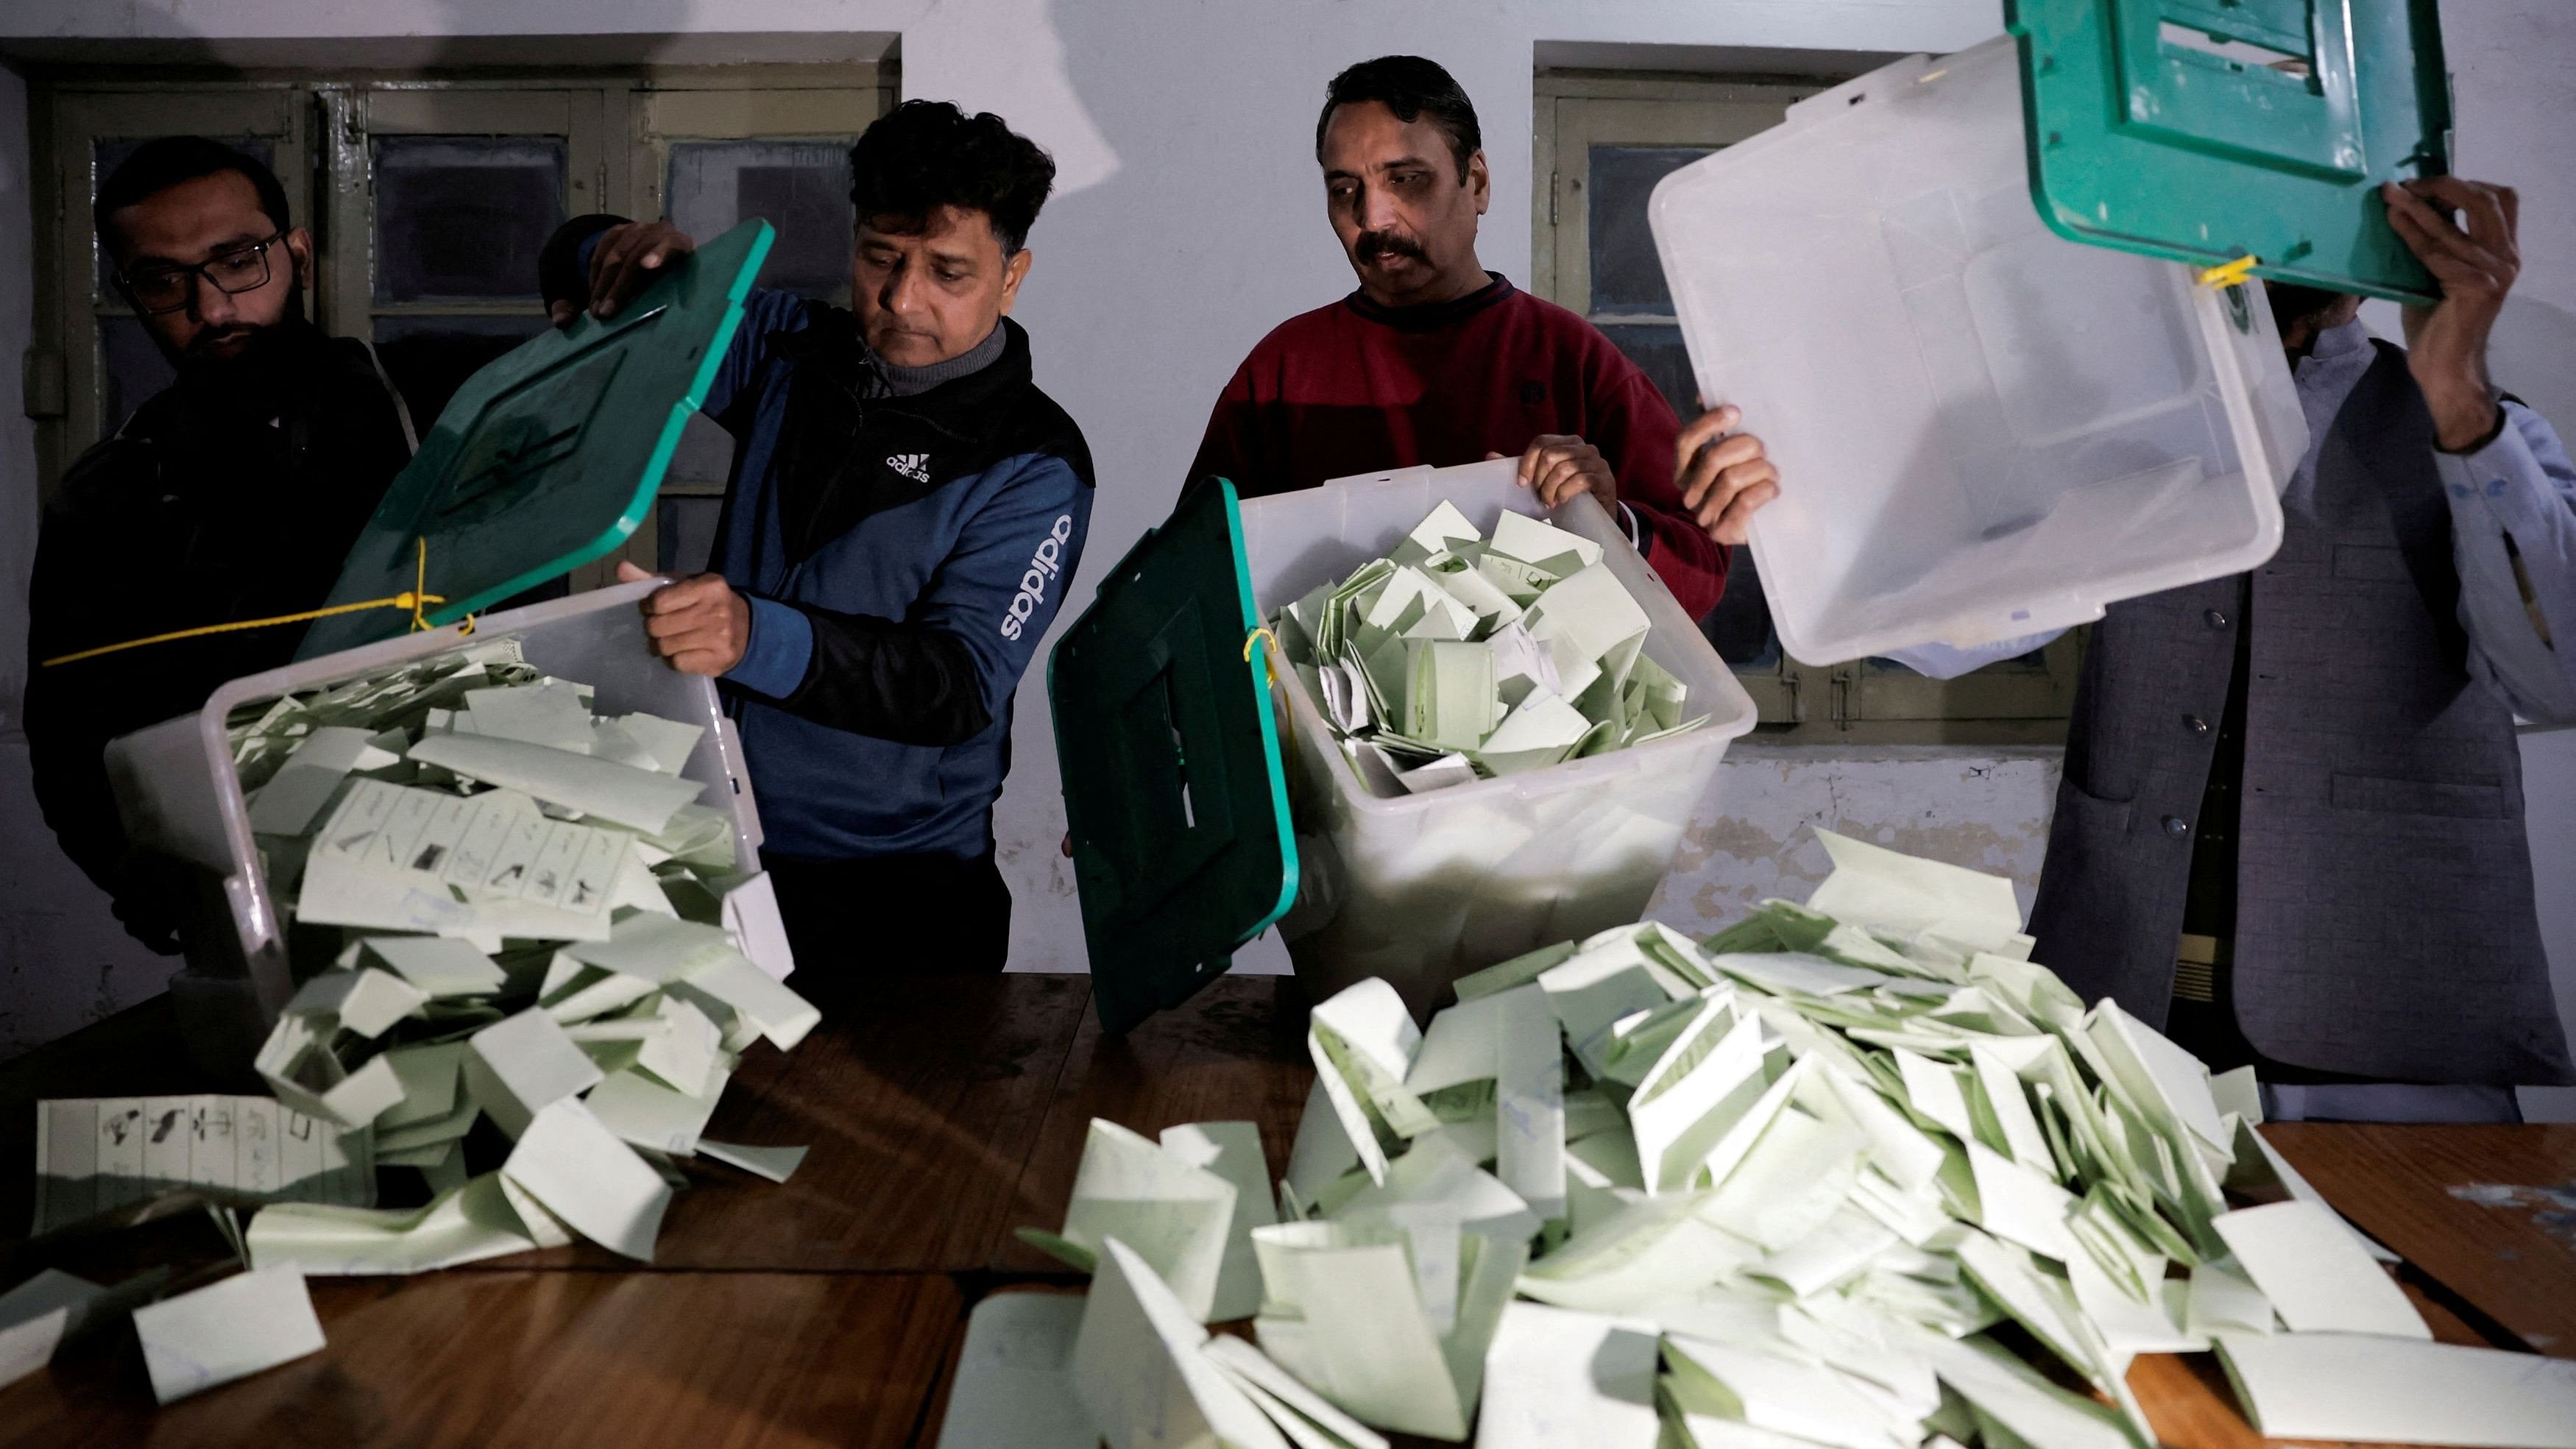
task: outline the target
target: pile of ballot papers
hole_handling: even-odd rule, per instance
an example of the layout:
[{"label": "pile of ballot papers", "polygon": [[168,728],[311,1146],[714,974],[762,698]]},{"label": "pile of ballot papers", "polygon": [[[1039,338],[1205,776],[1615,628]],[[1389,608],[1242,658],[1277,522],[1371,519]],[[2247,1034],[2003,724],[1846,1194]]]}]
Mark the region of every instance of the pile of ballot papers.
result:
[{"label": "pile of ballot papers", "polygon": [[1685,718],[1686,686],[1643,652],[1650,620],[1604,560],[1601,544],[1505,509],[1488,541],[1453,504],[1442,502],[1395,550],[1283,607],[1271,622],[1284,654],[1364,779],[1381,795],[1413,793],[1532,770],[1697,729],[1707,716]]},{"label": "pile of ballot papers", "polygon": [[[2108,1000],[2089,1009],[2029,954],[2010,882],[1826,835],[1837,870],[1804,907],[1776,900],[1704,943],[1651,922],[1538,952],[1467,977],[1423,1031],[1383,981],[1362,982],[1313,1008],[1308,1042],[1319,1075],[1275,1198],[1250,1123],[1190,1124],[1152,1138],[1095,1122],[1061,1231],[1022,1235],[1093,1275],[1086,1300],[1005,1295],[977,1311],[944,1446],[1218,1444],[1245,1449],[1363,1449],[1391,1430],[1491,1448],[1906,1449],[2151,1449],[2157,1440],[2125,1380],[2135,1354],[2215,1350],[2256,1426],[2269,1436],[2555,1447],[2576,1444],[2576,1363],[2438,1344],[2378,1256],[2258,1135],[2259,1095],[2248,1071],[2219,1075]],[[1204,1327],[1249,1317],[1252,1342]]]},{"label": "pile of ballot papers", "polygon": [[[218,1312],[205,1329],[243,1373],[321,1346],[297,1274],[411,1274],[582,1238],[647,1262],[684,1157],[708,1158],[783,1182],[805,1149],[725,1144],[702,1135],[740,1055],[760,1038],[788,1050],[819,1022],[816,1010],[778,980],[791,968],[767,879],[738,873],[733,822],[680,773],[703,728],[641,714],[595,716],[587,686],[539,675],[507,640],[245,710],[229,726],[250,822],[302,979],[253,1064],[274,1095],[83,1099],[40,1104],[36,1232],[86,1225],[180,1189],[206,1198],[242,1260],[255,1271],[135,1315],[147,1350],[206,1315],[177,1307],[204,1293],[282,1305],[279,1316]],[[161,1378],[164,1399],[238,1374]],[[204,1365],[215,1346],[167,1340],[173,1361]],[[411,1199],[415,1207],[378,1207],[380,1186]]]},{"label": "pile of ballot papers", "polygon": [[[641,714],[595,717],[585,685],[538,675],[506,641],[383,676],[277,701],[231,730],[252,821],[275,892],[301,927],[332,927],[343,946],[290,1000],[255,1063],[283,1107],[346,1130],[367,1129],[375,1167],[418,1168],[437,1193],[426,1207],[390,1212],[306,1202],[263,1209],[246,1231],[254,1263],[292,1261],[309,1272],[413,1272],[581,1236],[648,1262],[670,1189],[668,1158],[703,1154],[778,1176],[769,1155],[707,1141],[701,1135],[740,1053],[759,1037],[790,1049],[817,1023],[818,1013],[748,954],[776,931],[766,880],[737,878],[732,822],[679,773],[703,728]],[[463,1139],[481,1117],[515,1144],[497,1170],[468,1178]]]}]

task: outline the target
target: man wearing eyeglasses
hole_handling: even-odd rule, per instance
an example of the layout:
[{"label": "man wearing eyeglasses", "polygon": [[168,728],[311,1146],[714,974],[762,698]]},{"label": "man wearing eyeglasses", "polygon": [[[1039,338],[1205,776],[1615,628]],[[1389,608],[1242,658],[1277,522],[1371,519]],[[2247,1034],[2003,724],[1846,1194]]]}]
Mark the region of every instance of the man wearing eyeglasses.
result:
[{"label": "man wearing eyeglasses", "polygon": [[327,337],[303,316],[300,289],[313,259],[310,233],[293,225],[278,179],[259,160],[203,137],[170,137],[142,144],[99,186],[93,222],[118,292],[177,371],[177,379],[70,467],[44,515],[30,593],[30,677],[24,710],[39,803],[68,856],[113,896],[126,929],[159,951],[173,951],[176,883],[128,855],[101,752],[114,736],[200,707],[217,684],[290,662],[304,631],[293,624],[167,642],[48,667],[41,660],[190,627],[301,612],[323,604],[358,533],[411,453],[409,423],[364,343]]}]

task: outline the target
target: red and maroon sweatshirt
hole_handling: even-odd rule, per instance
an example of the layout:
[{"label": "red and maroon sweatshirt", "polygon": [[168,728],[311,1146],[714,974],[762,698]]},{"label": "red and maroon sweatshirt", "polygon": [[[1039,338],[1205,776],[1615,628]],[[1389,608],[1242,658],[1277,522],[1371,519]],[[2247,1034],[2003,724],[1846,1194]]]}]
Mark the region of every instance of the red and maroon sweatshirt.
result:
[{"label": "red and maroon sweatshirt", "polygon": [[1723,592],[1728,554],[1685,514],[1673,477],[1678,420],[1658,389],[1607,337],[1575,313],[1521,291],[1497,273],[1486,288],[1457,301],[1394,309],[1358,293],[1282,323],[1255,346],[1222,391],[1189,476],[1224,475],[1247,498],[1314,486],[1328,479],[1418,464],[1448,466],[1480,461],[1490,452],[1516,457],[1540,434],[1576,434],[1601,450],[1633,515],[1631,534],[1684,610],[1695,618],[1715,607]]}]

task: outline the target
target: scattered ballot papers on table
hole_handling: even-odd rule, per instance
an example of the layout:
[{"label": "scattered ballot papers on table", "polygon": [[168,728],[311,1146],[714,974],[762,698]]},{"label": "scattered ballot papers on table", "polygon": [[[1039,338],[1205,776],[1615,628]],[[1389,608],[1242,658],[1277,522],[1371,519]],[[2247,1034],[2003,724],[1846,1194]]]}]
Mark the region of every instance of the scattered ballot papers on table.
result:
[{"label": "scattered ballot papers on table", "polygon": [[[1160,1143],[1096,1122],[1061,1234],[1025,1233],[1095,1275],[1083,1310],[1012,1302],[969,1337],[1010,1346],[967,1357],[942,1449],[1004,1444],[1018,1404],[1080,1407],[1112,1449],[1171,1444],[1359,1449],[1394,1431],[1491,1446],[2153,1449],[2156,1439],[2125,1380],[2137,1353],[2216,1351],[2265,1433],[2558,1449],[2576,1445],[2576,1364],[2435,1342],[2363,1239],[2262,1145],[2249,1073],[2220,1076],[2107,1000],[2089,1009],[2030,953],[2009,882],[1825,835],[1837,870],[1806,907],[1775,900],[1705,942],[1650,922],[1559,945],[1461,979],[1456,1002],[1419,1031],[1385,982],[1367,981],[1315,1007],[1308,1037],[1318,1076],[1271,1213],[1239,1210],[1243,1167],[1176,1144],[1226,1140],[1242,1123],[1171,1129]],[[1243,1311],[1222,1284],[1233,1243],[1248,1237],[1259,1276],[1250,1342],[1206,1329]]]}]

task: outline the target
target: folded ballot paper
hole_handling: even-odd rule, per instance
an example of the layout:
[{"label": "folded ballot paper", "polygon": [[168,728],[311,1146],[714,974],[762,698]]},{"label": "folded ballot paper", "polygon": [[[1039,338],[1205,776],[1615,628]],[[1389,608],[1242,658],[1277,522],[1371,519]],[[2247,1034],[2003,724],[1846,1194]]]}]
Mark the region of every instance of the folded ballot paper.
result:
[{"label": "folded ballot paper", "polygon": [[[2436,1343],[2369,1243],[2263,1144],[2250,1074],[2220,1076],[2107,1000],[2089,1009],[2030,953],[2009,882],[1826,834],[1836,871],[1804,907],[1777,900],[1704,942],[1650,922],[1536,952],[1460,980],[1457,1003],[1419,1029],[1382,981],[1363,982],[1314,1008],[1308,1038],[1319,1075],[1270,1213],[1242,1210],[1263,1160],[1243,1123],[1174,1128],[1158,1142],[1096,1122],[1061,1234],[1029,1234],[1095,1275],[1084,1307],[1005,1307],[962,1368],[956,1397],[982,1406],[941,1438],[943,1449],[1025,1442],[1000,1429],[1075,1403],[1112,1447],[1197,1445],[1342,1449],[1393,1431],[1479,1445],[1732,1449],[2151,1449],[2156,1441],[2125,1380],[2135,1354],[2216,1351],[2255,1423],[2270,1435],[2576,1449],[2576,1364]],[[1239,1295],[1227,1280],[1247,1238],[1258,1283]],[[1251,1341],[1207,1328],[1250,1313]]]},{"label": "folded ballot paper", "polygon": [[[701,1156],[783,1182],[804,1149],[723,1144],[703,1134],[734,1067],[757,1040],[792,1049],[820,1019],[781,979],[791,968],[767,878],[737,874],[731,818],[698,802],[699,784],[680,775],[702,729],[647,715],[598,716],[586,685],[540,676],[505,639],[378,676],[247,708],[232,721],[232,745],[272,889],[293,922],[298,989],[252,1063],[274,1096],[56,1100],[41,1107],[37,1231],[50,1231],[179,1186],[254,1212],[241,1243],[254,1267],[317,1274],[416,1273],[582,1238],[646,1262],[677,1178],[669,1159]],[[377,1181],[386,1170],[418,1172],[427,1202],[378,1208]],[[253,1308],[290,1296],[246,1285],[229,1291]]]},{"label": "folded ballot paper", "polygon": [[1393,552],[1281,609],[1272,622],[1287,657],[1363,777],[1381,794],[1413,793],[1526,771],[1694,730],[1707,716],[1684,716],[1688,690],[1643,652],[1649,618],[1603,561],[1600,544],[1507,510],[1488,540],[1445,500]]}]

